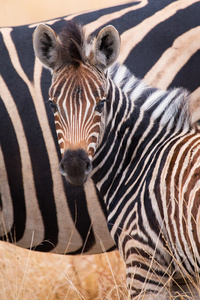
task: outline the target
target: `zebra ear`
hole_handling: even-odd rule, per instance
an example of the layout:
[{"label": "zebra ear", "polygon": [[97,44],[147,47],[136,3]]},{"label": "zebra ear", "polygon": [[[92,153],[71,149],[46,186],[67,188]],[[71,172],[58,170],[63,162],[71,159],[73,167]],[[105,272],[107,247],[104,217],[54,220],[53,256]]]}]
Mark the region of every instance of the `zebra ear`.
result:
[{"label": "zebra ear", "polygon": [[93,64],[94,64],[99,68],[104,69],[108,67],[115,62],[118,57],[120,50],[120,37],[118,32],[115,27],[111,26],[113,25],[109,25],[105,27],[98,33],[98,34],[94,41],[93,47],[94,51],[94,60]]},{"label": "zebra ear", "polygon": [[49,69],[53,70],[57,68],[59,64],[59,50],[58,52],[59,46],[59,39],[54,31],[48,26],[44,24],[40,24],[35,30],[33,36],[33,47],[36,55],[45,67],[49,68]]}]

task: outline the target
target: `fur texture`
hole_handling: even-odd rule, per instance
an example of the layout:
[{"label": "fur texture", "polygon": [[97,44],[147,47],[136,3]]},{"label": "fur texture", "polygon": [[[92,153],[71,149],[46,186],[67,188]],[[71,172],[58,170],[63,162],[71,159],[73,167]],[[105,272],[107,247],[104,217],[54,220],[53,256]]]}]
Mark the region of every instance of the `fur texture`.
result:
[{"label": "fur texture", "polygon": [[68,21],[59,36],[61,44],[59,49],[60,55],[61,61],[62,59],[63,64],[71,64],[77,67],[79,66],[80,62],[84,63],[86,59],[85,52],[85,47],[86,49],[85,42],[85,36],[82,27],[78,24],[73,21]]}]

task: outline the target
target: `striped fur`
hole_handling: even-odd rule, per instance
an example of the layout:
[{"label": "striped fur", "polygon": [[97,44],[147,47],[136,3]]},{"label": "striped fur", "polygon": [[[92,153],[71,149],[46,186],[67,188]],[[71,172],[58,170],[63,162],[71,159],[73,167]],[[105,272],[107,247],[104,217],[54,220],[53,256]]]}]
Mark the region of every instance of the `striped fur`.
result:
[{"label": "striped fur", "polygon": [[[83,188],[74,189],[68,187],[59,174],[58,165],[61,158],[57,144],[53,118],[47,99],[48,89],[51,81],[49,72],[43,69],[38,61],[34,59],[32,44],[32,33],[37,24],[0,29],[0,146],[0,191],[2,207],[1,214],[1,239],[8,240],[26,248],[33,248],[42,251],[54,251],[58,253],[97,253],[102,251],[99,237],[107,250],[113,246],[113,242],[107,230],[105,223],[105,210],[101,199],[95,201],[97,192],[93,186],[87,185]],[[137,77],[145,78],[146,82],[162,88],[177,86],[184,86],[193,92],[193,96],[198,100],[199,90],[199,62],[198,53],[199,45],[198,41],[199,33],[199,1],[175,1],[144,0],[88,13],[83,13],[48,21],[54,30],[59,32],[66,20],[75,19],[83,24],[85,31],[89,34],[110,23],[119,29],[122,42],[122,50],[120,56],[120,62],[124,62]]]},{"label": "striped fur", "polygon": [[[113,84],[111,81],[112,100],[107,102],[104,138],[96,153],[93,163],[94,168],[92,177],[106,203],[108,212],[108,226],[122,256],[126,263],[127,277],[127,282],[132,296],[140,294],[141,299],[151,299],[147,292],[154,293],[160,292],[165,294],[165,286],[174,275],[178,278],[185,277],[198,278],[200,262],[199,216],[200,210],[199,206],[200,184],[199,176],[200,160],[200,133],[198,123],[191,125],[191,117],[189,108],[191,99],[185,90],[179,89],[166,91],[150,88],[141,81],[124,71],[125,67],[117,67],[113,74]],[[119,90],[120,86],[128,96],[128,100]],[[159,294],[156,299],[162,296]]]},{"label": "striped fur", "polygon": [[[50,102],[53,101],[53,105],[56,105],[59,110],[54,111],[56,129],[58,137],[58,141],[61,152],[62,155],[67,148],[75,149],[82,148],[88,152],[90,158],[92,158],[94,154],[100,128],[100,113],[96,110],[94,117],[91,108],[91,104],[87,99],[87,93],[89,93],[95,107],[97,99],[98,100],[105,98],[105,91],[101,86],[102,77],[99,72],[98,76],[94,76],[89,67],[82,66],[77,70],[72,70],[64,69],[56,78],[49,92]],[[85,77],[92,79],[89,85],[85,80]],[[97,96],[98,94],[98,99],[94,98],[94,89]],[[85,99],[83,108],[82,106],[83,99]],[[63,102],[63,93],[65,98]],[[65,97],[66,91],[67,93],[67,97]],[[67,105],[69,102],[70,106]]]},{"label": "striped fur", "polygon": [[[65,144],[64,153],[61,163],[70,164],[75,167],[75,163],[80,163],[80,158],[71,157],[72,162],[62,160],[69,149],[75,152],[83,149],[92,161],[93,168],[89,182],[93,180],[106,206],[108,216],[107,221],[109,230],[126,264],[127,281],[130,297],[140,299],[160,299],[160,297],[168,297],[168,292],[165,288],[171,281],[190,276],[195,278],[200,272],[200,238],[199,223],[200,209],[199,205],[200,187],[199,171],[200,167],[200,130],[198,122],[193,121],[194,111],[190,110],[195,101],[186,89],[180,88],[171,89],[167,91],[148,86],[142,81],[134,77],[125,66],[116,64],[111,68],[104,72],[98,70],[98,63],[95,69],[89,54],[85,62],[79,61],[75,71],[72,64],[63,64],[53,77],[50,93],[51,98],[56,97],[56,105],[58,112],[55,116],[55,122],[59,122],[59,129],[64,137],[70,124],[70,143]],[[86,122],[89,128],[84,137],[86,143],[89,136],[95,131],[90,119],[95,117],[96,99],[102,99],[106,99],[104,107],[100,115],[100,133],[101,139],[97,139],[94,147],[95,153],[91,158],[88,149],[82,148],[82,143],[76,144],[77,129],[80,136]],[[104,35],[101,41],[97,40],[101,34],[101,30],[94,45],[101,42],[102,55],[106,55],[109,45],[115,44],[114,37],[106,44]],[[83,91],[83,97],[76,98],[76,92]],[[69,179],[71,175],[65,171],[64,176],[72,183]],[[98,49],[92,48],[94,57]],[[68,121],[73,117],[73,122]],[[101,77],[97,77],[100,71]],[[80,121],[79,115],[83,116]]]}]

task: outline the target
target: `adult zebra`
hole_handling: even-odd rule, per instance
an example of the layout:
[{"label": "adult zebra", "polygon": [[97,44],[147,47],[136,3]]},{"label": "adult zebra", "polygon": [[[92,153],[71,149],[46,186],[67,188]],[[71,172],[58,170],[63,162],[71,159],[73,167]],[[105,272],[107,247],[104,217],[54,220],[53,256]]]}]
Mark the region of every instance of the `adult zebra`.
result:
[{"label": "adult zebra", "polygon": [[[87,186],[78,188],[69,187],[62,179],[57,167],[60,156],[56,138],[53,117],[46,99],[47,91],[50,84],[50,73],[42,68],[39,62],[35,61],[32,46],[32,34],[36,25],[32,25],[0,29],[0,142],[0,184],[1,206],[1,239],[13,242],[20,246],[27,248],[31,247],[39,251],[54,251],[58,253],[98,253],[102,251],[102,247],[99,241],[100,238],[106,250],[112,249],[114,244],[107,231],[104,206],[100,199],[93,201],[96,196],[96,190]],[[146,81],[156,84],[162,87],[181,85],[198,94],[199,79],[198,72],[199,68],[198,51],[199,17],[200,6],[199,1],[174,1],[143,0],[114,7],[48,21],[54,30],[59,31],[67,19],[74,19],[82,23],[88,33],[99,30],[102,26],[111,23],[119,29],[122,40],[122,54],[119,61],[124,61],[137,76],[146,77]],[[190,45],[186,54],[181,46],[185,44]]]},{"label": "adult zebra", "polygon": [[131,298],[144,299],[158,299],[169,296],[166,287],[173,278],[175,282],[183,276],[194,278],[200,274],[200,231],[199,227],[200,217],[200,129],[199,125],[200,113],[200,103],[183,88],[178,88],[167,91],[148,86],[142,81],[136,78],[123,66],[116,64],[109,69],[117,59],[120,49],[120,38],[116,29],[112,26],[107,26],[100,31],[96,38],[86,39],[81,26],[69,21],[59,36],[47,25],[40,24],[34,32],[33,41],[35,53],[42,63],[52,71],[52,82],[49,92],[49,100],[53,110],[60,149],[62,154],[60,165],[60,172],[70,184],[77,186],[93,180],[104,200],[108,215],[107,221],[110,232],[126,264],[127,282]]}]

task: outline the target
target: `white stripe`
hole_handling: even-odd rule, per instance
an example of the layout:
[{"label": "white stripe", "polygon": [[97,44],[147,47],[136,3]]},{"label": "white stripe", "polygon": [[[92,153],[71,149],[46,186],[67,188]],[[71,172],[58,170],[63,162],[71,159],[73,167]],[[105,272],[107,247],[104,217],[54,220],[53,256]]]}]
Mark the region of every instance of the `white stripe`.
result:
[{"label": "white stripe", "polygon": [[[189,60],[200,48],[198,40],[200,33],[200,26],[191,29],[180,36],[174,41],[172,46],[162,53],[161,57],[159,59],[147,73],[144,78],[145,82],[158,88],[166,89],[171,83],[180,70],[186,65]],[[190,2],[188,0],[188,5]]]}]

